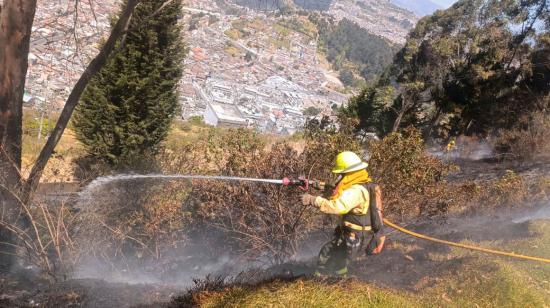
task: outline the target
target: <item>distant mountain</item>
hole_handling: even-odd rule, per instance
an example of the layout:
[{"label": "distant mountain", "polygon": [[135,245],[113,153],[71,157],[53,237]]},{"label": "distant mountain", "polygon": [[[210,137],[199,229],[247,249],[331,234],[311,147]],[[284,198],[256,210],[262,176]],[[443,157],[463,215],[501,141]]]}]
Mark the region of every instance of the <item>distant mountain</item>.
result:
[{"label": "distant mountain", "polygon": [[[415,14],[410,10],[395,4],[390,0],[230,0],[230,2],[240,6],[244,6],[256,11],[284,11],[288,13],[301,10],[314,11],[321,11],[331,16],[336,23],[346,19],[355,23],[361,28],[372,34],[383,37],[393,43],[400,44],[404,43],[408,33],[418,20],[419,14]],[[224,0],[216,0],[220,2],[224,2]],[[421,1],[419,0],[409,0],[412,1]]]},{"label": "distant mountain", "polygon": [[[429,0],[391,0],[390,2],[398,6],[414,12],[416,15],[421,16],[429,15],[439,9],[443,9],[443,7]],[[446,1],[449,2],[451,1]]]}]

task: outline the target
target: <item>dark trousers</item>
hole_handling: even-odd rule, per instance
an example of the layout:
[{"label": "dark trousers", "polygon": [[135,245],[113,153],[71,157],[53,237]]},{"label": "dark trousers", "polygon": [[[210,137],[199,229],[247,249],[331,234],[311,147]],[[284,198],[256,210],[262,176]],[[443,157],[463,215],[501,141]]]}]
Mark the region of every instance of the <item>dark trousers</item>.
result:
[{"label": "dark trousers", "polygon": [[339,225],[335,230],[333,237],[330,241],[323,245],[319,253],[317,273],[325,275],[345,275],[348,271],[348,265],[364,248],[366,254],[371,254],[373,250],[377,247],[380,234],[375,234],[370,231],[356,231]]}]

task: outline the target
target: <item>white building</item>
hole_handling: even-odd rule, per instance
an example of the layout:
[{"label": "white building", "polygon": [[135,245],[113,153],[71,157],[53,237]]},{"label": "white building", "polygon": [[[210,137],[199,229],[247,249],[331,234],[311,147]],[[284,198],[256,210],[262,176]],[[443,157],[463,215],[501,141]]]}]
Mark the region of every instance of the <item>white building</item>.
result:
[{"label": "white building", "polygon": [[247,121],[237,107],[237,106],[228,104],[224,104],[213,102],[208,102],[206,108],[204,116],[204,120],[206,124],[214,126],[231,127],[247,127]]},{"label": "white building", "polygon": [[285,107],[283,110],[283,111],[285,114],[297,117],[302,117],[303,115],[302,111],[296,108],[289,107]]}]

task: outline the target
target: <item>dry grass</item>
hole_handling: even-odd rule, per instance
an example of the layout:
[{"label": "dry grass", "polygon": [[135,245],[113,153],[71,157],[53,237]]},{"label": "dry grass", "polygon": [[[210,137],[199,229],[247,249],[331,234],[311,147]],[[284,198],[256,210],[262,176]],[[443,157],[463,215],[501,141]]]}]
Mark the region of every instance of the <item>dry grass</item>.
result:
[{"label": "dry grass", "polygon": [[520,120],[515,128],[507,130],[501,130],[497,132],[497,136],[493,142],[493,146],[504,158],[517,160],[550,159],[550,113],[544,112],[537,112]]},{"label": "dry grass", "polygon": [[[13,252],[0,251],[0,253],[13,254],[27,263],[37,267],[51,280],[57,280],[61,274],[68,270],[72,265],[74,260],[75,246],[70,230],[73,226],[75,216],[71,211],[69,206],[63,202],[59,206],[55,207],[42,203],[35,203],[31,206],[24,204],[16,195],[15,197],[25,218],[25,223],[26,227],[22,227],[21,221],[14,221],[5,216],[0,217],[0,227],[16,239],[18,240],[13,243],[2,242],[3,245],[11,246]],[[0,187],[0,189],[5,189],[5,187]]]},{"label": "dry grass", "polygon": [[377,183],[382,185],[385,203],[384,207],[387,214],[396,215],[402,218],[413,216],[426,212],[426,198],[429,188],[446,184],[440,181],[451,170],[451,166],[446,165],[438,159],[427,154],[423,140],[419,131],[415,129],[408,129],[401,133],[392,133],[380,141],[371,141],[368,147],[370,156],[368,169]]},{"label": "dry grass", "polygon": [[[84,149],[70,128],[67,128],[64,133],[45,169],[42,178],[42,182],[70,182],[75,181],[75,176],[74,172],[77,167],[74,160],[85,154]],[[22,157],[22,175],[27,176],[35,162],[46,141],[46,130],[41,139],[38,139],[37,132],[31,128],[36,127],[36,120],[40,115],[34,110],[25,108],[23,125],[24,127]],[[51,114],[50,125],[54,124],[58,116],[57,114]]]},{"label": "dry grass", "polygon": [[326,281],[316,280],[299,279],[292,282],[274,281],[257,285],[245,285],[229,287],[221,291],[207,292],[198,292],[185,303],[175,301],[173,307],[185,307],[186,305],[202,307],[422,307],[421,302],[417,296],[406,292],[383,289],[370,284],[366,284],[355,280]]}]

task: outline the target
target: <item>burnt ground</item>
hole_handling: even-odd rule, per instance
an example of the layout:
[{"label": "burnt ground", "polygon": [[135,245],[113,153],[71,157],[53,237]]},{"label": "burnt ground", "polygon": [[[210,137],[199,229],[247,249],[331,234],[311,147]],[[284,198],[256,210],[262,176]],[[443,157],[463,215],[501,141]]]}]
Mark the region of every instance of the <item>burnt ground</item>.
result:
[{"label": "burnt ground", "polygon": [[[449,258],[436,256],[447,256],[452,249],[447,246],[412,237],[386,227],[387,238],[384,250],[380,255],[360,256],[350,267],[350,275],[366,282],[388,287],[413,291],[428,287],[436,283],[440,277],[459,270],[464,264],[480,257],[494,257],[475,252]],[[526,210],[524,209],[495,214],[486,212],[481,216],[472,216],[448,217],[443,221],[434,219],[417,221],[402,226],[412,231],[445,240],[458,242],[466,240],[473,243],[497,241],[504,245],[513,240],[537,236],[529,231],[529,221],[514,222],[519,218],[532,216],[533,213],[540,213],[543,208],[545,219],[550,219],[549,205],[545,205]],[[310,275],[315,271],[314,261],[305,263],[283,265],[273,270],[272,275]]]},{"label": "burnt ground", "polygon": [[[154,284],[137,284],[115,283],[97,279],[74,279],[52,284],[27,271],[0,273],[0,307],[126,307],[147,306],[154,307],[170,301],[175,295],[179,295],[186,290],[185,286]],[[434,255],[445,255],[450,252],[450,248],[442,245],[410,237],[387,228],[386,232],[388,236],[385,249],[382,254],[359,259],[350,267],[352,275],[364,281],[387,287],[410,290],[418,290],[435,284],[441,277],[459,270],[461,266],[475,258],[479,258],[479,253],[468,253],[451,259],[434,257]],[[410,222],[406,227],[416,232],[447,240],[456,241],[469,240],[473,242],[490,241],[501,241],[506,242],[514,239],[531,237],[528,226],[528,221],[513,222],[519,218],[529,216],[542,207],[527,209],[512,209],[505,212],[486,212],[453,217],[426,219]],[[451,180],[481,180],[501,175],[508,170],[512,170],[523,175],[550,174],[550,165],[543,164],[518,165],[479,160],[481,161],[456,161],[462,170],[458,174],[451,176]],[[311,275],[314,270],[314,255],[308,261],[280,266],[249,277],[262,280],[268,275],[296,276]],[[545,210],[545,219],[550,219],[550,211]],[[541,206],[547,210],[550,205]]]},{"label": "burnt ground", "polygon": [[[180,295],[187,289],[183,286],[152,284],[131,284],[107,282],[99,279],[77,279],[51,284],[23,271],[16,273],[5,273],[0,280],[0,307],[128,307],[143,306],[154,307],[170,301],[174,296]],[[417,290],[434,285],[440,277],[457,270],[472,258],[478,258],[480,254],[474,253],[449,259],[441,258],[433,258],[433,254],[444,255],[451,251],[448,247],[407,236],[388,228],[386,247],[382,254],[359,258],[351,267],[351,275],[367,282],[398,289]],[[535,209],[510,211],[506,213],[492,214],[486,213],[482,216],[451,217],[443,221],[428,220],[418,221],[410,224],[406,227],[417,232],[452,241],[470,240],[474,242],[487,241],[506,241],[533,236],[528,229],[528,221],[513,223],[519,218],[528,216],[541,209]],[[253,273],[248,277],[252,280],[256,279],[260,280],[273,275],[284,277],[311,275],[314,270],[314,262],[312,257],[311,261],[283,265],[258,274]]]},{"label": "burnt ground", "polygon": [[509,170],[521,175],[528,180],[531,178],[546,174],[546,175],[550,175],[550,163],[546,161],[525,162],[505,161],[501,161],[494,158],[487,158],[479,160],[457,159],[451,162],[458,167],[459,171],[447,177],[449,181],[464,181],[469,180],[480,181],[493,179],[502,176]]},{"label": "burnt ground", "polygon": [[[435,284],[439,277],[457,270],[472,259],[480,256],[494,258],[477,252],[450,259],[433,257],[435,255],[446,255],[450,252],[451,248],[447,246],[412,237],[389,229],[386,249],[382,254],[368,257],[355,263],[356,275],[363,280],[374,283],[378,285],[411,290],[417,290]],[[408,229],[419,233],[446,240],[459,242],[465,240],[475,243],[486,241],[500,241],[504,244],[511,240],[533,236],[529,230],[529,222],[514,223],[513,218],[523,215],[523,213],[509,213],[502,215],[491,215],[479,217],[463,217],[449,218],[443,223],[432,221],[424,221],[409,225]]]},{"label": "burnt ground", "polygon": [[121,283],[114,283],[96,279],[79,279],[51,284],[38,282],[36,278],[27,280],[16,273],[4,274],[1,283],[0,307],[134,307],[138,305],[156,303],[169,301],[172,296],[181,292],[181,288],[166,285],[140,284],[133,285]]}]

